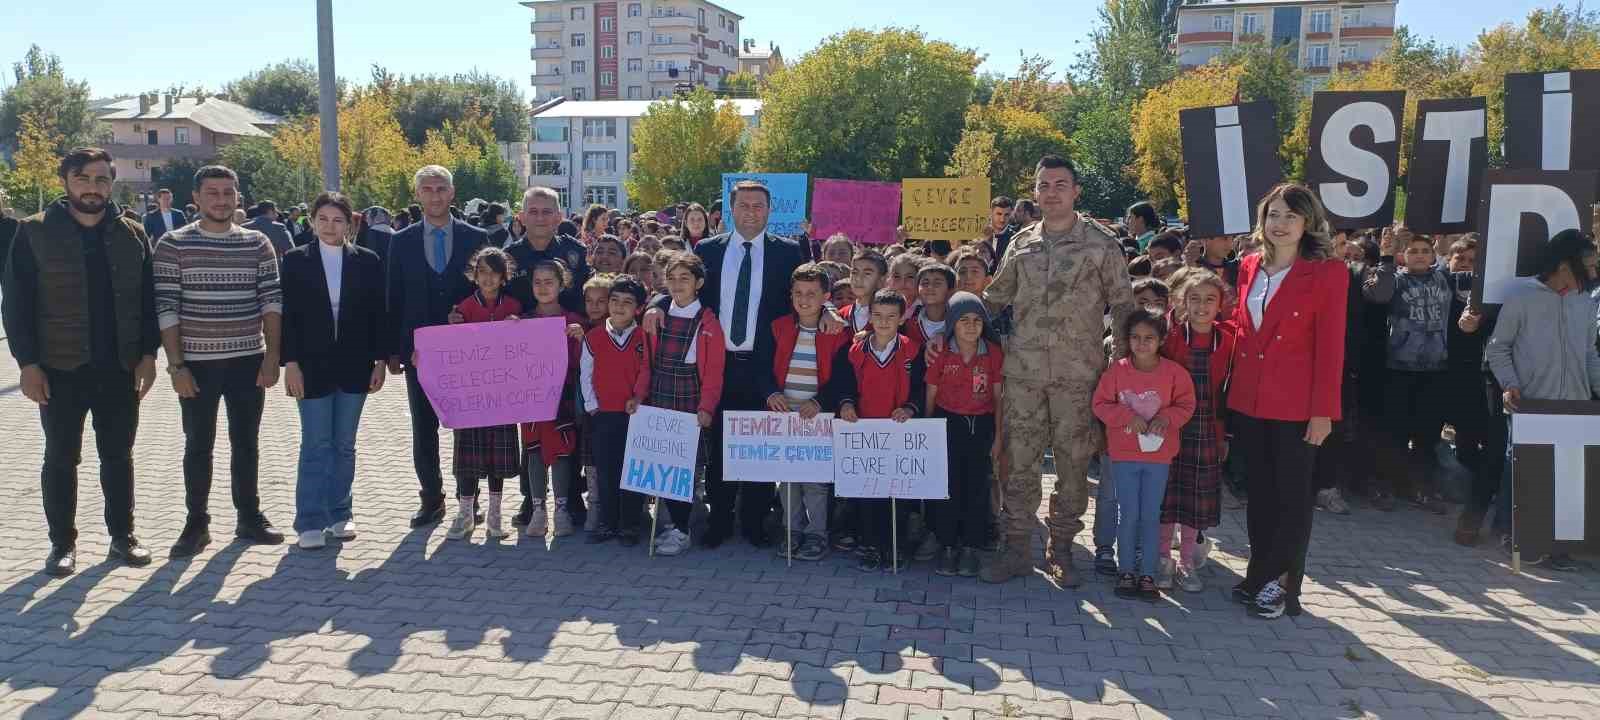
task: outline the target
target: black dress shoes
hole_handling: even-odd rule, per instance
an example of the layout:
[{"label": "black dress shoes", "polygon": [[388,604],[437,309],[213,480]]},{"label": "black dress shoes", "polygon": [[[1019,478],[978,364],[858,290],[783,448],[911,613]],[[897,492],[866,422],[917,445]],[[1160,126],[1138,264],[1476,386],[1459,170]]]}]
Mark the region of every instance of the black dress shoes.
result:
[{"label": "black dress shoes", "polygon": [[705,535],[700,541],[701,546],[708,549],[714,549],[720,546],[727,540],[731,533],[727,529],[713,527],[709,529]]},{"label": "black dress shoes", "polygon": [[412,529],[439,523],[444,519],[445,511],[444,504],[441,500],[437,502],[425,502],[412,517],[410,523]]},{"label": "black dress shoes", "polygon": [[110,545],[109,554],[111,558],[117,559],[132,567],[143,567],[151,564],[152,554],[136,538],[130,535],[125,537],[113,538]]},{"label": "black dress shoes", "polygon": [[64,577],[73,574],[76,570],[76,557],[75,546],[71,545],[62,546],[54,544],[45,564],[45,573],[52,577]]},{"label": "black dress shoes", "polygon": [[210,544],[211,538],[207,525],[189,521],[185,526],[179,538],[169,551],[169,558],[176,559],[191,557],[203,551]]},{"label": "black dress shoes", "polygon": [[277,545],[283,543],[285,538],[282,532],[278,531],[264,516],[252,522],[241,521],[236,525],[235,537],[255,544],[268,545]]}]

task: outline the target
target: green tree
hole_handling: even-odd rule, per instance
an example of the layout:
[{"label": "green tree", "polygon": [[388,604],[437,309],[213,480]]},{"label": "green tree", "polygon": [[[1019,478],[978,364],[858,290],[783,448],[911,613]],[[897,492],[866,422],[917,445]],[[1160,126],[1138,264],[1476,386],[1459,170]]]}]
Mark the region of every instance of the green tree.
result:
[{"label": "green tree", "polygon": [[738,72],[726,76],[722,81],[718,94],[723,97],[744,98],[754,98],[758,97],[763,84],[760,78],[751,73],[745,72]]},{"label": "green tree", "polygon": [[527,140],[529,127],[529,108],[518,86],[512,81],[474,70],[465,74],[397,77],[380,66],[373,69],[374,89],[390,96],[395,115],[409,143],[420,146],[425,143],[428,130],[441,127],[446,120],[458,121],[472,114],[481,114],[489,119],[495,138],[501,142],[518,142]]},{"label": "green tree", "polygon": [[1039,158],[1046,154],[1061,154],[1067,151],[1067,138],[1044,113],[1015,107],[973,107],[969,112],[961,140],[946,171],[947,175],[959,177],[989,177],[992,195],[1016,195],[1028,192],[1032,184],[1034,169]]},{"label": "green tree", "polygon": [[1505,23],[1483,32],[1467,50],[1464,74],[1470,86],[1470,94],[1486,96],[1488,108],[1488,145],[1493,165],[1501,162],[1500,150],[1504,134],[1504,76],[1509,73],[1600,68],[1600,13],[1579,5],[1575,10],[1558,3],[1554,8],[1532,10],[1521,26]]},{"label": "green tree", "polygon": [[919,31],[893,28],[878,31],[855,29],[829,37],[787,70],[770,78],[766,89],[760,126],[753,135],[747,165],[756,171],[805,171],[819,177],[850,179],[889,179],[941,176],[961,136],[966,109],[975,87],[976,52],[939,41],[930,41]]},{"label": "green tree", "polygon": [[1140,97],[1144,91],[1162,84],[1177,75],[1178,69],[1175,56],[1169,49],[1169,43],[1176,32],[1176,13],[1183,0],[1105,0],[1098,13],[1098,23],[1091,33],[1089,50],[1080,57],[1075,74],[1080,83],[1110,94],[1112,101],[1119,103],[1130,103]]},{"label": "green tree", "polygon": [[0,94],[0,144],[10,148],[18,148],[23,116],[32,115],[54,140],[53,152],[61,154],[72,147],[89,144],[98,133],[97,122],[89,104],[89,88],[88,83],[67,78],[59,57],[45,52],[37,45],[31,45],[22,60],[13,64],[14,83]]},{"label": "green tree", "polygon": [[1082,192],[1077,203],[1080,209],[1097,217],[1119,217],[1127,207],[1145,197],[1136,184],[1132,172],[1136,159],[1135,147],[1130,130],[1131,110],[1116,103],[1106,94],[1094,93],[1083,96],[1087,101],[1078,115],[1076,125],[1070,134],[1069,153],[1077,168]]},{"label": "green tree", "polygon": [[632,207],[662,207],[677,201],[707,201],[721,195],[721,173],[739,170],[743,156],[742,139],[746,125],[733,103],[720,103],[702,87],[682,99],[663,99],[651,104],[632,132],[633,151],[630,161],[631,172],[624,182]]},{"label": "green tree", "polygon": [[272,200],[282,206],[311,201],[321,187],[320,178],[316,173],[290,163],[280,156],[269,138],[245,138],[220,148],[217,161],[239,173],[241,196],[245,202],[254,203],[263,200]]},{"label": "green tree", "polygon": [[1229,104],[1235,100],[1240,76],[1245,72],[1243,66],[1212,63],[1181,75],[1147,92],[1135,107],[1130,132],[1135,148],[1134,170],[1138,186],[1158,206],[1169,208],[1176,204],[1181,215],[1187,212],[1179,134],[1178,113],[1184,109]]},{"label": "green tree", "polygon": [[6,192],[21,214],[31,214],[39,211],[64,192],[57,172],[59,168],[61,137],[49,126],[47,118],[32,112],[21,116],[18,137],[18,149],[13,158],[14,168],[4,177]]},{"label": "green tree", "polygon": [[[318,113],[319,85],[319,73],[314,65],[302,59],[293,59],[266,66],[226,85],[223,93],[229,100],[257,110],[291,118],[312,115]],[[338,84],[338,94],[342,98],[347,90],[342,79]]]},{"label": "green tree", "polygon": [[207,161],[180,159],[152,168],[151,173],[152,183],[157,187],[164,187],[172,190],[174,206],[180,207],[192,201],[194,189],[193,180],[194,175],[201,167],[211,163]]}]

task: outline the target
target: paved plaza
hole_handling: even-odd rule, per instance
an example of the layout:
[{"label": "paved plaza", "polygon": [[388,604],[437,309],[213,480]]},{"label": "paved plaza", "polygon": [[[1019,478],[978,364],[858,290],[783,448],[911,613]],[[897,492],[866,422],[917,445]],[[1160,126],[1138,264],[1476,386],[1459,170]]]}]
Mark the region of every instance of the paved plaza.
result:
[{"label": "paved plaza", "polygon": [[[1226,595],[1244,569],[1244,511],[1226,510],[1204,593],[1174,595],[1155,605],[1113,597],[1110,583],[1095,577],[1074,592],[1056,589],[1040,575],[1001,586],[934,576],[924,563],[898,574],[863,575],[841,555],[789,568],[770,552],[738,543],[651,561],[641,547],[586,546],[577,535],[549,544],[518,539],[498,544],[445,542],[443,526],[408,530],[416,498],[403,384],[393,381],[368,403],[362,426],[355,502],[360,538],[317,551],[232,544],[226,442],[219,439],[212,547],[190,561],[164,559],[184,520],[179,408],[164,371],[145,405],[136,451],[138,535],[158,556],[143,570],[108,564],[91,432],[85,441],[79,511],[80,573],[52,582],[39,571],[48,549],[37,484],[42,442],[36,411],[21,395],[10,354],[0,355],[0,491],[7,500],[0,538],[0,718],[608,718],[620,720],[1072,718],[1600,718],[1600,576],[1588,560],[1579,573],[1510,574],[1506,559],[1489,546],[1467,551],[1448,541],[1452,519],[1409,511],[1317,517],[1302,618],[1252,619]],[[284,529],[292,523],[298,419],[281,386],[270,393],[262,435],[262,494],[267,515]]]}]

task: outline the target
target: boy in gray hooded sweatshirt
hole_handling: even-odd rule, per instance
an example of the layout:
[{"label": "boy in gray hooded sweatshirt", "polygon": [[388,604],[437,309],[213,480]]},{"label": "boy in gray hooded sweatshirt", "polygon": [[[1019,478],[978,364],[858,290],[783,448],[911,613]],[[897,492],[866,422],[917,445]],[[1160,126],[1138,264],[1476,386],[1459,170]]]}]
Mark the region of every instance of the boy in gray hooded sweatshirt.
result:
[{"label": "boy in gray hooded sweatshirt", "polygon": [[[1507,412],[1514,413],[1523,399],[1554,400],[1591,400],[1600,388],[1600,356],[1596,349],[1596,302],[1586,291],[1594,279],[1597,254],[1592,238],[1574,229],[1558,233],[1544,248],[1537,276],[1513,281],[1485,351],[1486,362],[1503,390],[1503,403]],[[1509,532],[1511,473],[1503,474],[1494,526],[1500,532]],[[1570,561],[1559,555],[1552,558],[1552,568],[1571,569]]]}]

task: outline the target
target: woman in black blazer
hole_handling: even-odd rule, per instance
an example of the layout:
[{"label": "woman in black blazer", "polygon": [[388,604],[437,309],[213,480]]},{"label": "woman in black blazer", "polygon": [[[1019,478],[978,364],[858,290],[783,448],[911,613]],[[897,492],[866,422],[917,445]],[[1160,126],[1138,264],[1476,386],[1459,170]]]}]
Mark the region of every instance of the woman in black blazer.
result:
[{"label": "woman in black blazer", "polygon": [[346,197],[338,193],[322,193],[313,204],[311,225],[318,242],[299,246],[283,255],[280,269],[283,303],[281,356],[288,394],[298,401],[302,430],[297,479],[295,528],[302,549],[321,548],[327,533],[344,540],[355,538],[352,508],[356,434],[366,394],[381,389],[385,378],[383,334],[384,330],[385,284],[383,265],[376,253],[349,241],[354,227],[352,206]]}]

